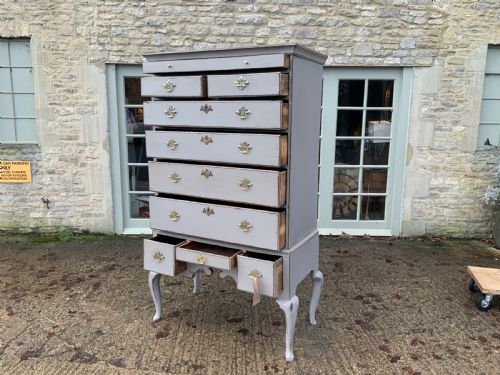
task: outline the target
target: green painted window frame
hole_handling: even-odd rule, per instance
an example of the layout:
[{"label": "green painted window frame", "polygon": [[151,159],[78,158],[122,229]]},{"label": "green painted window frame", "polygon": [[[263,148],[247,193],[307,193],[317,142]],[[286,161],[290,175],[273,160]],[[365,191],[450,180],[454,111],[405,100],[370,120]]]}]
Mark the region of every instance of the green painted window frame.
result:
[{"label": "green painted window frame", "polygon": [[481,105],[480,124],[479,122],[477,149],[484,149],[487,145],[500,146],[500,46],[496,45],[489,45],[486,58],[485,72]]},{"label": "green painted window frame", "polygon": [[36,116],[35,95],[33,75],[33,66],[31,52],[31,44],[30,39],[24,38],[0,38],[0,143],[5,144],[38,144]]}]

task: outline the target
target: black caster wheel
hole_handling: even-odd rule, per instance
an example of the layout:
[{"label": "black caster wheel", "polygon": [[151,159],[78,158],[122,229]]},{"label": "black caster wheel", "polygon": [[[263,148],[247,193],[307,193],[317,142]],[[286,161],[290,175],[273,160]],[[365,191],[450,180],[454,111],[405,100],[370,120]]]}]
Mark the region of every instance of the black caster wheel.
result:
[{"label": "black caster wheel", "polygon": [[471,293],[475,293],[479,292],[479,289],[477,285],[473,279],[472,278],[469,280],[468,287],[468,288]]},{"label": "black caster wheel", "polygon": [[490,309],[492,305],[493,295],[483,294],[479,296],[476,302],[476,305],[480,311],[486,311]]}]

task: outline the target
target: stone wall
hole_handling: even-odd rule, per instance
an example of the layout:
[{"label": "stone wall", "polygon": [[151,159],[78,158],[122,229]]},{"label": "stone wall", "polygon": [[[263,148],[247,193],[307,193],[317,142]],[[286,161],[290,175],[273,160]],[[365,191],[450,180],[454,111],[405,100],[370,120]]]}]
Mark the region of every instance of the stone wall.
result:
[{"label": "stone wall", "polygon": [[[484,208],[479,201],[486,186],[492,182],[492,171],[500,156],[498,150],[475,151],[487,43],[500,44],[500,7],[497,0],[408,0],[340,1],[329,0],[227,1],[152,1],[102,0],[72,1],[34,0],[12,1],[0,0],[0,37],[31,37],[34,69],[39,139],[39,146],[16,146],[0,145],[0,159],[32,159],[33,184],[0,186],[0,225],[1,229],[52,230],[62,227],[108,232],[113,230],[105,72],[105,63],[141,63],[141,54],[162,51],[298,43],[328,54],[327,65],[396,66],[416,66],[413,83],[402,225],[403,235],[432,234],[462,236],[476,236],[490,233],[493,211]],[[41,196],[51,200],[49,211],[42,207]]]}]

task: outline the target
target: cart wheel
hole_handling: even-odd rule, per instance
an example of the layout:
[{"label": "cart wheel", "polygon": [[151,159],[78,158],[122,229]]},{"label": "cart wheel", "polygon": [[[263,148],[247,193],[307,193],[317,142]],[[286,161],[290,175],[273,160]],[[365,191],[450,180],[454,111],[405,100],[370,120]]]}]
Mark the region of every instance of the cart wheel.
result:
[{"label": "cart wheel", "polygon": [[469,280],[468,287],[468,288],[471,293],[475,293],[479,291],[479,289],[477,285],[473,279],[472,278]]},{"label": "cart wheel", "polygon": [[486,311],[490,309],[492,305],[493,296],[490,294],[483,294],[479,296],[476,302],[476,307],[477,305],[478,309],[482,311]]}]

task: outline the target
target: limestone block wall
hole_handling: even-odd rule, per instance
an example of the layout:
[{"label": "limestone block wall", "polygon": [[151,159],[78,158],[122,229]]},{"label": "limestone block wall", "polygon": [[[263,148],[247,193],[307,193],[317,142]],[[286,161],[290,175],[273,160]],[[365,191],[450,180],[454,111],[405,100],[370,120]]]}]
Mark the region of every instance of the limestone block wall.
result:
[{"label": "limestone block wall", "polygon": [[[0,145],[0,159],[23,159],[33,161],[33,183],[22,185],[0,184],[0,229],[55,230],[63,227],[103,232],[113,231],[113,216],[107,112],[105,64],[110,63],[140,63],[142,54],[161,51],[298,43],[328,54],[327,66],[414,66],[402,224],[403,235],[434,234],[460,236],[478,236],[490,233],[493,213],[478,202],[485,188],[493,180],[492,171],[500,156],[498,149],[476,151],[476,141],[487,44],[500,44],[500,6],[497,0],[275,0],[213,1],[157,0],[26,1],[0,1],[0,38],[31,37],[33,54],[39,145]],[[43,208],[40,197],[47,197],[51,202],[49,210]]]}]

